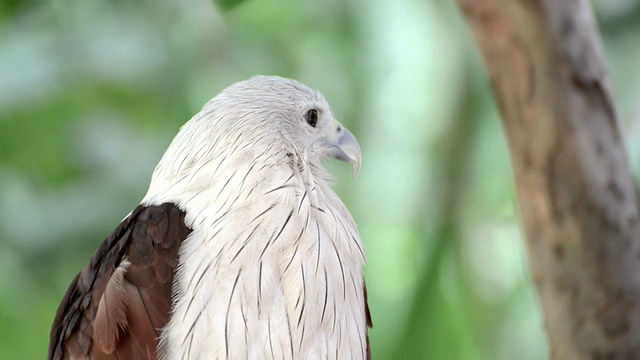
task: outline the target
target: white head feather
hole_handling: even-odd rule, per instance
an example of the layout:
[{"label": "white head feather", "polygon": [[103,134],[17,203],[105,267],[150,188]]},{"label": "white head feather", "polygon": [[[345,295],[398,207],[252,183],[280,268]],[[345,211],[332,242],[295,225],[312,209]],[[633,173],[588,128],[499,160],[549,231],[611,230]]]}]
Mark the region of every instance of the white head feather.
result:
[{"label": "white head feather", "polygon": [[[157,203],[151,199],[166,194],[168,187],[179,185],[184,177],[191,177],[204,166],[214,163],[213,159],[224,155],[247,156],[240,150],[249,145],[255,154],[266,153],[283,162],[293,162],[298,166],[308,165],[316,177],[326,178],[321,160],[330,157],[353,163],[356,175],[360,166],[360,150],[356,140],[347,129],[334,119],[330,106],[321,94],[294,80],[273,76],[255,76],[247,80],[233,84],[212,99],[190,120],[184,124],[154,171],[149,191],[144,202]],[[310,110],[317,110],[317,124],[313,128],[307,121],[306,116]],[[172,192],[179,190],[173,187]]]}]

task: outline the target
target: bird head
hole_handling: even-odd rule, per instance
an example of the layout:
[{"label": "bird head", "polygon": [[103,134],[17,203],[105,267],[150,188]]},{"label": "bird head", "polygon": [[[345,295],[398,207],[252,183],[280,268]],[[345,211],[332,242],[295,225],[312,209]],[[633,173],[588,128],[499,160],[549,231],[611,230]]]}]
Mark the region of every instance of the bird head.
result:
[{"label": "bird head", "polygon": [[359,145],[352,133],[334,118],[330,107],[323,95],[294,80],[275,76],[255,76],[247,80],[232,85],[219,94],[216,98],[227,105],[232,105],[239,114],[244,113],[246,118],[256,122],[256,127],[263,128],[277,137],[268,141],[284,141],[283,145],[290,148],[296,155],[305,158],[308,162],[321,161],[328,158],[352,163],[354,171],[354,178],[358,175],[361,163],[361,153]]},{"label": "bird head", "polygon": [[271,161],[293,161],[298,166],[310,165],[311,171],[318,169],[318,175],[324,175],[322,160],[335,159],[351,163],[354,169],[354,178],[359,173],[361,161],[360,147],[354,136],[339,122],[335,119],[327,102],[321,94],[294,80],[273,76],[256,76],[229,86],[212,99],[181,128],[155,169],[146,199],[162,196],[169,198],[171,193],[181,193],[189,189],[194,190],[199,186],[208,186],[208,179],[243,164],[249,164],[258,157],[267,157]]}]

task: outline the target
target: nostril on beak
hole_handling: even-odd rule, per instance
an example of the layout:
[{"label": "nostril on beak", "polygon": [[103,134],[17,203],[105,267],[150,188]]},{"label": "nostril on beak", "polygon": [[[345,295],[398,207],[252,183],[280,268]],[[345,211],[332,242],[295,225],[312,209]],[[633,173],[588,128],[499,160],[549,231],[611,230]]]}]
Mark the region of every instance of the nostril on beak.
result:
[{"label": "nostril on beak", "polygon": [[337,131],[338,132],[340,132],[342,129],[343,128],[339,125],[338,124]]}]

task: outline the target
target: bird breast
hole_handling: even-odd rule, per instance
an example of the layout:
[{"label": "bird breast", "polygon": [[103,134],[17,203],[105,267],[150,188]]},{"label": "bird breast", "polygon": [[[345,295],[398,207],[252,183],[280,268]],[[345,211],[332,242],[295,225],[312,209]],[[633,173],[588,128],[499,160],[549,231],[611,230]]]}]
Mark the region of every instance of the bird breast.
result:
[{"label": "bird breast", "polygon": [[354,222],[341,201],[324,180],[313,177],[309,170],[302,170],[285,164],[247,162],[233,165],[233,171],[220,171],[191,179],[192,183],[207,182],[201,186],[194,186],[179,199],[181,208],[187,212],[186,223],[194,230],[182,245],[174,289],[174,305],[171,320],[162,332],[160,350],[164,359],[203,359],[230,358],[267,359],[364,358],[366,345],[362,268],[365,258]]}]

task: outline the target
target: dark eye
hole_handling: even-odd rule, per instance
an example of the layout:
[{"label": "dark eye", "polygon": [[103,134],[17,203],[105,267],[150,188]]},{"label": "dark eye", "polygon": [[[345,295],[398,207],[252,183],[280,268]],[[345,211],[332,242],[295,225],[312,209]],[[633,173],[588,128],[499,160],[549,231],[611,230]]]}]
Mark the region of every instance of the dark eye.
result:
[{"label": "dark eye", "polygon": [[306,116],[306,120],[308,124],[315,128],[317,123],[318,117],[318,113],[316,109],[311,109],[307,111]]}]

